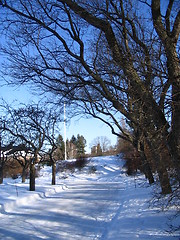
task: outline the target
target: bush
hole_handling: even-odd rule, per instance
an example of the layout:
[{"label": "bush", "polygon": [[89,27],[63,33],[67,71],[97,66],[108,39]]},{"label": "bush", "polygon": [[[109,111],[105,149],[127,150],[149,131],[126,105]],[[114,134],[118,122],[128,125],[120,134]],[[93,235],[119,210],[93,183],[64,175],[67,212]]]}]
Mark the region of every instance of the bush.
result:
[{"label": "bush", "polygon": [[89,166],[89,174],[94,174],[97,170],[95,166],[91,166],[90,168]]},{"label": "bush", "polygon": [[131,175],[135,173],[139,170],[141,171],[142,169],[141,164],[141,160],[138,152],[137,151],[130,142],[126,141],[122,139],[119,139],[118,144],[118,151],[123,154],[123,159],[125,160],[125,164],[124,166],[128,175]]},{"label": "bush", "polygon": [[75,168],[78,168],[80,170],[86,166],[87,162],[88,162],[86,157],[82,156],[81,156],[77,158],[75,162]]},{"label": "bush", "polygon": [[22,174],[22,168],[19,163],[15,160],[14,159],[10,159],[5,162],[3,173],[4,171],[4,178],[12,177],[14,179],[18,177],[18,176]]},{"label": "bush", "polygon": [[69,171],[74,172],[76,168],[77,169],[79,169],[80,170],[85,167],[88,162],[87,158],[83,156],[80,157],[79,157],[74,161],[68,161],[68,160],[66,161],[62,160],[58,162],[57,168],[57,172]]},{"label": "bush", "polygon": [[124,166],[127,170],[126,171],[128,175],[132,175],[136,173],[137,173],[138,170],[142,171],[140,170],[142,170],[141,165],[141,161],[139,155],[136,151],[130,151],[132,152],[124,153],[123,155],[124,161],[125,159],[125,164]]}]

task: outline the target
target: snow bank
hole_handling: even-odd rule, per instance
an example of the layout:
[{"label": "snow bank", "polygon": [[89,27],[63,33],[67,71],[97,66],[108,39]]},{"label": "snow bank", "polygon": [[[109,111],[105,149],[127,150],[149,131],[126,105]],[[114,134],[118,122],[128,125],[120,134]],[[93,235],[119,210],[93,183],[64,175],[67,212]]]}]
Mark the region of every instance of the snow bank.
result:
[{"label": "snow bank", "polygon": [[[123,170],[123,166],[124,162],[116,156],[112,157],[101,157],[93,158],[83,170],[65,173],[59,172],[57,175],[57,186],[51,186],[51,167],[45,167],[41,169],[40,176],[36,181],[36,192],[28,192],[29,185],[28,181],[24,184],[21,183],[21,179],[14,180],[10,179],[5,179],[4,183],[0,186],[0,239],[4,240],[9,239],[15,240],[20,239],[34,240],[38,239],[77,240],[86,240],[90,239],[106,240],[153,239],[170,240],[179,239],[180,231],[170,235],[166,230],[168,230],[168,225],[175,212],[172,208],[166,212],[161,212],[149,205],[149,200],[151,199],[152,189],[146,182],[143,176],[139,176],[137,180],[133,177],[127,177]],[[175,220],[176,226],[180,225],[180,217]],[[92,166],[96,171],[88,171]]]}]

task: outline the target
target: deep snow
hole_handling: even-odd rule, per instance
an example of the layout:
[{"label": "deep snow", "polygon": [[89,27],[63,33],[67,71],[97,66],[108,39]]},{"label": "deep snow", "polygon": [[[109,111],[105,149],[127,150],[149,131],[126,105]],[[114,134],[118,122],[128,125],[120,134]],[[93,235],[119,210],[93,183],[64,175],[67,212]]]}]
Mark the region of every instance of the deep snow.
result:
[{"label": "deep snow", "polygon": [[[141,175],[137,178],[131,177],[127,177],[123,170],[123,161],[116,156],[110,157],[102,157],[92,158],[89,164],[84,170],[72,172],[68,171],[57,174],[57,186],[51,186],[51,167],[44,167],[40,173],[40,177],[36,179],[36,192],[28,192],[29,186],[28,181],[24,184],[21,183],[21,177],[15,180],[9,179],[4,179],[4,183],[0,187],[0,239],[4,240],[25,239],[35,240],[39,239],[78,240],[86,240],[90,239],[107,240],[160,239],[165,240],[180,239],[180,231],[171,235],[167,232],[170,221],[175,212],[172,207],[169,211],[159,212],[159,209],[149,205],[149,201],[152,196],[152,190]],[[97,172],[92,172],[90,166],[96,166]],[[180,219],[176,218],[175,222],[176,226],[180,225]]]}]

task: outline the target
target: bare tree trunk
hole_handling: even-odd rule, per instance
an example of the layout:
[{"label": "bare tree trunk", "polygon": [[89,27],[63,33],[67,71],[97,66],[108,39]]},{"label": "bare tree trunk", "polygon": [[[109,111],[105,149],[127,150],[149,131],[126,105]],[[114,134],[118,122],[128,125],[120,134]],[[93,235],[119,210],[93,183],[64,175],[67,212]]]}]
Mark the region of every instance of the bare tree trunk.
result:
[{"label": "bare tree trunk", "polygon": [[162,194],[167,194],[172,193],[172,191],[169,178],[167,170],[162,163],[160,166],[159,164],[157,170],[158,174],[160,183],[162,191]]},{"label": "bare tree trunk", "polygon": [[177,139],[178,140],[172,133],[170,140],[169,139],[170,152],[174,166],[176,172],[176,176],[175,176],[177,180],[179,183],[180,185],[180,155],[179,151],[180,147],[180,144],[177,143]]},{"label": "bare tree trunk", "polygon": [[1,162],[0,164],[0,184],[4,183],[3,182],[3,167]]},{"label": "bare tree trunk", "polygon": [[23,167],[22,176],[22,183],[25,183],[26,177],[26,173],[24,168]]},{"label": "bare tree trunk", "polygon": [[[178,68],[177,66],[172,69],[171,70],[171,77],[173,78],[172,89],[172,113],[171,130],[170,135],[168,141],[169,149],[176,172],[176,177],[179,183],[180,183],[180,74],[179,76],[180,72],[179,61],[178,64]],[[168,68],[172,68],[173,63],[169,64],[171,63],[168,64],[172,66]]]},{"label": "bare tree trunk", "polygon": [[1,153],[1,132],[0,134],[0,184],[4,183],[3,182],[3,174],[4,160],[4,155],[2,158]]},{"label": "bare tree trunk", "polygon": [[149,163],[148,159],[145,152],[144,145],[144,141],[143,134],[139,135],[139,131],[137,129],[136,131],[136,135],[137,141],[134,142],[134,145],[140,155],[142,166],[142,170],[149,182],[149,184],[153,184],[154,182],[154,178],[152,172],[151,167]]},{"label": "bare tree trunk", "polygon": [[166,158],[165,160],[163,159],[162,158],[160,146],[160,142],[155,139],[154,139],[150,142],[148,139],[147,143],[152,155],[153,160],[155,164],[159,179],[162,192],[162,194],[168,194],[172,192],[172,187],[171,189],[170,181],[167,170],[166,165]]},{"label": "bare tree trunk", "polygon": [[140,151],[139,151],[141,159],[144,159],[142,160],[143,166],[143,171],[145,175],[149,182],[149,184],[153,184],[154,182],[154,178],[152,172],[151,167],[146,156],[144,149],[144,146],[141,142],[140,144]]},{"label": "bare tree trunk", "polygon": [[168,8],[166,12],[166,25],[163,24],[160,4],[160,0],[152,0],[152,6],[151,4],[152,11],[153,23],[156,30],[164,46],[167,58],[168,79],[172,87],[172,105],[171,103],[172,110],[171,129],[170,136],[168,140],[169,149],[176,172],[177,178],[180,184],[180,68],[178,55],[176,51],[179,37],[180,21],[179,15],[178,13],[174,21],[174,25],[170,29],[170,17],[172,9],[172,5],[173,1],[169,1]]},{"label": "bare tree trunk", "polygon": [[35,191],[35,171],[36,173],[35,168],[35,164],[32,162],[30,165],[30,191]]},{"label": "bare tree trunk", "polygon": [[26,167],[23,167],[22,176],[22,183],[24,183],[26,179],[26,169],[27,171]]},{"label": "bare tree trunk", "polygon": [[52,185],[56,185],[56,164],[54,161],[52,164]]},{"label": "bare tree trunk", "polygon": [[22,183],[24,183],[26,179],[27,172],[29,167],[29,162],[26,162],[25,160],[25,165],[23,166],[22,175]]},{"label": "bare tree trunk", "polygon": [[152,173],[151,168],[147,160],[146,160],[143,165],[144,173],[149,182],[149,184],[153,184],[154,182],[154,178]]}]

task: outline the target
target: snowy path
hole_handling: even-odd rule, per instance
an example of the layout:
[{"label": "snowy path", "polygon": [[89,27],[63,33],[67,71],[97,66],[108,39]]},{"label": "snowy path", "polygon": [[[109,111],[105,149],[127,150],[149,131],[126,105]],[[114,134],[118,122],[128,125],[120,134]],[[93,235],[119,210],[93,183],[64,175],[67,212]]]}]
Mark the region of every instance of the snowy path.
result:
[{"label": "snowy path", "polygon": [[[158,213],[156,209],[150,208],[147,203],[151,189],[143,186],[135,188],[134,179],[126,176],[122,173],[120,174],[116,159],[113,158],[110,166],[100,164],[97,174],[88,175],[87,173],[83,172],[71,175],[66,179],[60,179],[61,185],[52,186],[49,184],[50,180],[50,175],[45,169],[42,177],[37,179],[36,192],[31,192],[27,191],[28,185],[9,181],[0,187],[0,240],[38,240],[42,239],[53,240],[133,240],[137,239],[144,240],[154,239],[161,240],[179,240],[179,235],[170,236],[166,231],[168,217],[174,215],[173,211]],[[107,162],[112,159],[107,158]]]},{"label": "snowy path", "polygon": [[[123,184],[111,182],[110,183],[104,182],[97,183],[91,182],[77,182],[73,183],[69,183],[68,187],[64,190],[47,197],[37,195],[30,204],[28,200],[27,206],[24,202],[14,208],[10,209],[5,214],[1,214],[0,227],[0,239],[55,239],[78,240],[99,239],[99,240],[116,239],[170,239],[169,236],[164,235],[160,230],[159,234],[153,221],[153,211],[150,215],[152,223],[148,222],[147,214],[144,219],[139,216],[143,213],[135,211],[132,204],[132,209],[129,209],[130,205],[127,203],[126,194]],[[141,198],[137,203],[137,199],[133,202],[142,206]],[[148,228],[150,224],[152,228]]]},{"label": "snowy path", "polygon": [[114,218],[115,215],[120,206],[119,201],[119,197],[124,190],[120,188],[119,183],[83,183],[85,182],[73,184],[71,183],[65,191],[57,193],[50,197],[36,198],[35,204],[29,205],[24,204],[9,211],[5,215],[1,215],[0,226],[0,239],[68,239],[66,240],[75,239],[106,239],[107,232],[106,228],[109,221]]}]

